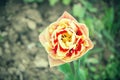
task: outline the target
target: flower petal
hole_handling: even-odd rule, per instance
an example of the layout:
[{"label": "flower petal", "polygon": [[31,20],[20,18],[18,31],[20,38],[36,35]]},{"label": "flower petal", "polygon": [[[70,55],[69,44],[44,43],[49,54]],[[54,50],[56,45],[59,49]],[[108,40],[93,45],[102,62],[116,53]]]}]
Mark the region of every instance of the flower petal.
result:
[{"label": "flower petal", "polygon": [[[50,37],[48,32],[48,28],[46,29],[39,35],[39,39],[42,45],[45,46],[46,42],[49,42]],[[46,33],[46,37],[45,35]]]},{"label": "flower petal", "polygon": [[79,58],[85,54],[86,54],[87,51],[93,48],[94,45],[93,44],[89,37],[89,34],[88,29],[85,24],[79,23],[77,22],[75,18],[71,16],[68,12],[65,11],[61,17],[55,22],[51,24],[40,34],[39,39],[42,44],[45,48],[48,53],[48,56],[50,67],[57,66],[63,64],[67,62],[70,62]]},{"label": "flower petal", "polygon": [[77,23],[77,20],[66,11],[65,11],[62,16],[58,19],[58,21],[64,18],[65,18],[76,21]]},{"label": "flower petal", "polygon": [[82,32],[87,36],[85,37],[89,37],[89,33],[88,29],[85,24],[79,23],[81,24],[78,24],[80,28],[80,30],[84,31]]},{"label": "flower petal", "polygon": [[93,48],[94,46],[94,45],[90,39],[89,38],[87,39],[88,43],[86,43],[90,45],[86,48],[89,50]]},{"label": "flower petal", "polygon": [[58,66],[65,63],[65,62],[62,61],[58,59],[53,59],[52,57],[48,56],[49,63],[50,67]]}]

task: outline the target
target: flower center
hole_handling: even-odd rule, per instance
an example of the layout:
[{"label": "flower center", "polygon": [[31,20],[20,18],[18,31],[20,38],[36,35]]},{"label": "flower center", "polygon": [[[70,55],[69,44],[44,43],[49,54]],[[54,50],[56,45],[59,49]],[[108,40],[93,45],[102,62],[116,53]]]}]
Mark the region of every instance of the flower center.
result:
[{"label": "flower center", "polygon": [[75,33],[69,28],[65,28],[67,29],[61,30],[58,34],[57,32],[58,37],[58,41],[61,47],[67,49],[71,48],[73,46],[75,39]]},{"label": "flower center", "polygon": [[61,37],[61,39],[64,43],[69,42],[71,42],[71,39],[72,35],[68,33],[63,33]]}]

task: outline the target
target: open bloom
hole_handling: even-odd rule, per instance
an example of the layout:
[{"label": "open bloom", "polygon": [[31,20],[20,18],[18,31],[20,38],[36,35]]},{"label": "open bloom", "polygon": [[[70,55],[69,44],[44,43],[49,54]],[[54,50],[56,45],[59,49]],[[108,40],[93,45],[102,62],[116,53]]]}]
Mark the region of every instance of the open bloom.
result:
[{"label": "open bloom", "polygon": [[90,39],[89,38],[89,34],[88,29],[85,24],[79,23],[68,13],[66,12],[64,12],[62,16],[56,21],[52,23],[40,34],[39,39],[42,44],[45,48],[48,54],[49,63],[51,67],[54,66],[55,66],[65,63],[70,62],[79,58],[83,55],[89,50],[93,48],[93,45]]}]

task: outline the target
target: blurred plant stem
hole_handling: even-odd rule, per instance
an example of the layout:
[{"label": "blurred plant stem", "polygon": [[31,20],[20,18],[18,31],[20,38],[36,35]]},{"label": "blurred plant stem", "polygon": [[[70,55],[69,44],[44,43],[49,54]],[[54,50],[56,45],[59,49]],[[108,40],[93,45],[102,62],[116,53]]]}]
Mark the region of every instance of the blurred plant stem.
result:
[{"label": "blurred plant stem", "polygon": [[70,64],[73,75],[75,72],[74,67],[74,63],[73,60]]},{"label": "blurred plant stem", "polygon": [[79,59],[75,61],[73,61],[70,63],[72,72],[73,72],[74,78],[74,80],[80,80],[79,72],[80,64],[80,59]]}]

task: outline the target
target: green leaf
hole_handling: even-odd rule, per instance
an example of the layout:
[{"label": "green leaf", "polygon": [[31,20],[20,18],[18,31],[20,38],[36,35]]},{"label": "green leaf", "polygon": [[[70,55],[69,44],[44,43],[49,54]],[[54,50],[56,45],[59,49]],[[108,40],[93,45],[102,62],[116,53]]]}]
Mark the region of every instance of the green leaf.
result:
[{"label": "green leaf", "polygon": [[86,73],[84,69],[80,68],[78,72],[78,73],[80,80],[86,80]]},{"label": "green leaf", "polygon": [[[117,51],[114,47],[113,45],[109,44],[108,43],[108,48],[111,52],[116,53],[117,53]],[[119,44],[119,43],[118,42],[118,44]]]},{"label": "green leaf", "polygon": [[72,9],[73,13],[73,14],[75,17],[82,18],[84,17],[86,10],[86,9],[79,4],[75,4],[73,7],[73,11]]},{"label": "green leaf", "polygon": [[90,51],[88,52],[93,53],[99,53],[103,51],[105,49],[101,48],[95,48]]},{"label": "green leaf", "polygon": [[[95,17],[94,21],[95,21],[94,25],[95,23],[95,30],[100,33],[101,31],[105,29],[104,23],[99,19],[96,19]],[[98,27],[99,27],[99,28],[98,29]]]},{"label": "green leaf", "polygon": [[38,2],[43,2],[43,0],[22,0],[27,3]]},{"label": "green leaf", "polygon": [[111,8],[106,9],[105,16],[104,14],[103,21],[105,25],[109,31],[109,32],[112,31],[113,22],[114,18],[114,8],[113,7]]},{"label": "green leaf", "polygon": [[92,66],[89,67],[90,71],[95,72],[96,71],[96,67]]},{"label": "green leaf", "polygon": [[49,0],[49,4],[52,6],[53,6],[60,0]]},{"label": "green leaf", "polygon": [[74,76],[72,72],[70,64],[66,63],[66,64],[61,65],[58,67],[59,71],[63,72],[65,76],[65,79],[63,80],[74,80]]},{"label": "green leaf", "polygon": [[[92,49],[92,50],[87,52],[81,59],[81,63],[84,65],[89,62],[88,59],[88,58],[92,53],[92,55],[98,53],[100,53],[105,49],[101,48],[96,48]],[[93,58],[92,60],[89,61],[93,63],[95,64],[96,62],[96,65],[98,61],[94,62],[93,62]],[[87,61],[88,61],[88,62],[87,63]]]},{"label": "green leaf", "polygon": [[67,74],[66,76],[65,74],[65,79],[63,80],[74,80],[74,75],[72,74]]},{"label": "green leaf", "polygon": [[27,3],[34,2],[36,0],[22,0]]},{"label": "green leaf", "polygon": [[107,71],[108,75],[111,79],[112,80],[114,80],[116,76],[119,72],[119,70],[118,66],[119,68],[118,63],[114,62],[111,63],[107,64],[108,65],[104,68],[106,68],[106,73]]},{"label": "green leaf", "polygon": [[62,0],[62,3],[65,5],[69,5],[71,2],[71,0]]},{"label": "green leaf", "polygon": [[113,43],[114,41],[114,39],[111,35],[107,30],[103,30],[103,34],[106,38],[107,40]]},{"label": "green leaf", "polygon": [[43,0],[35,0],[38,2],[43,2]]},{"label": "green leaf", "polygon": [[95,75],[93,76],[94,80],[99,80],[100,78],[100,76],[99,75]]},{"label": "green leaf", "polygon": [[97,12],[97,8],[89,8],[88,10],[91,12]]},{"label": "green leaf", "polygon": [[58,68],[59,70],[65,74],[70,74],[71,73],[72,75],[72,71],[70,65],[71,64],[65,63],[67,64],[60,65]]},{"label": "green leaf", "polygon": [[94,58],[89,58],[85,61],[88,63],[97,64],[99,63],[98,59]]},{"label": "green leaf", "polygon": [[94,20],[92,18],[88,17],[85,19],[85,22],[87,26],[88,27],[90,32],[90,36],[94,36],[95,31],[94,26],[93,22],[94,24]]},{"label": "green leaf", "polygon": [[0,35],[0,42],[4,41],[3,40],[3,37]]},{"label": "green leaf", "polygon": [[97,12],[97,8],[94,8],[92,4],[89,2],[84,0],[80,0],[80,1],[84,6],[85,8],[91,12]]},{"label": "green leaf", "polygon": [[84,0],[79,0],[80,2],[81,4],[82,2],[82,6],[83,4],[86,8],[88,4],[88,2]]}]

